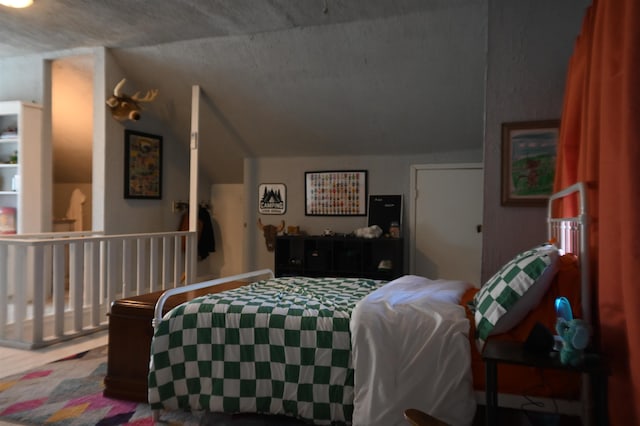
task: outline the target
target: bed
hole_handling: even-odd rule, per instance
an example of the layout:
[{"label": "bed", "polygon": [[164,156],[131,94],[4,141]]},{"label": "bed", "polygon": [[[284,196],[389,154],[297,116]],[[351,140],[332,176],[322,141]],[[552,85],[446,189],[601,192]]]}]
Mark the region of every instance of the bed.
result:
[{"label": "bed", "polygon": [[[175,308],[162,317],[163,296],[156,307],[149,375],[149,402],[157,419],[162,410],[206,410],[214,412],[244,412],[288,415],[315,424],[392,425],[406,425],[402,412],[409,407],[421,409],[451,424],[471,425],[476,409],[476,389],[483,387],[479,352],[476,311],[470,307],[482,292],[465,282],[452,280],[433,280],[408,274],[390,282],[353,278],[273,277],[269,270],[227,277],[231,280],[248,279],[250,283],[241,288],[201,297]],[[575,260],[585,255],[585,217],[555,219],[549,207],[549,236],[560,249],[551,282],[537,302],[545,307],[552,287],[557,292],[557,278],[563,261],[570,263],[571,282],[575,284]],[[492,333],[484,338],[501,338],[514,331],[510,329],[505,333]],[[557,195],[560,199],[575,191],[584,196],[584,187]],[[216,283],[209,281],[193,286],[209,286]],[[192,286],[171,291],[189,291]],[[525,325],[529,316],[519,319]],[[524,389],[509,389],[517,393]],[[266,279],[255,279],[266,274]]]},{"label": "bed", "polygon": [[[533,289],[537,285],[541,291],[530,291],[520,297],[521,311],[507,330],[497,330],[489,334],[488,339],[507,340],[525,343],[535,326],[542,325],[554,334],[556,320],[555,299],[562,296],[570,300],[574,317],[584,319],[592,328],[590,275],[589,268],[588,231],[589,227],[586,184],[578,183],[552,195],[549,200],[547,210],[547,240],[559,249],[552,275],[542,276],[531,284]],[[499,374],[500,406],[518,409],[522,408],[580,416],[586,412],[587,382],[580,373],[556,370],[551,372],[531,367],[501,364],[498,368]],[[471,357],[473,381],[478,403],[485,404],[485,365],[481,358],[482,345],[478,343],[478,313],[473,309],[481,289],[471,288],[463,295],[461,303],[465,308],[470,327]],[[572,212],[563,216],[559,215],[559,211]],[[492,279],[481,287],[485,289]],[[513,259],[518,259],[522,254],[517,254]]]},{"label": "bed", "polygon": [[[379,424],[390,425],[403,422],[401,412],[397,412],[381,390],[405,389],[406,393],[421,395],[412,389],[447,381],[452,389],[441,398],[447,409],[453,400],[467,401],[458,405],[460,417],[472,418],[475,409],[469,371],[468,324],[462,308],[450,299],[459,299],[469,284],[458,281],[432,281],[422,277],[406,276],[391,282],[354,278],[269,277],[236,289],[198,298],[169,312],[158,322],[152,343],[149,382],[149,402],[153,410],[208,410],[212,412],[251,412],[289,415],[316,424]],[[459,370],[459,383],[455,384],[431,354],[430,346],[448,344],[457,335],[458,361],[450,367]],[[383,379],[391,384],[383,385],[382,378],[358,374],[383,363],[387,372]],[[432,375],[416,380],[411,368],[425,369],[422,363],[429,365]],[[418,329],[428,330],[420,347],[408,349],[409,340],[419,342]],[[398,375],[404,375],[408,383],[396,387]],[[448,360],[456,359],[449,350]],[[391,336],[399,338],[390,345]]]}]

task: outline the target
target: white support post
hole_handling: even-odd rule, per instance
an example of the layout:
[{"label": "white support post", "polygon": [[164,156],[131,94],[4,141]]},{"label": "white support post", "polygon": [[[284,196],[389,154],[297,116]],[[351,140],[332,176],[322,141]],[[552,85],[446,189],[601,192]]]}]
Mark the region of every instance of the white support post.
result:
[{"label": "white support post", "polygon": [[111,305],[112,302],[116,300],[116,281],[117,277],[116,276],[114,263],[117,258],[115,254],[115,250],[114,246],[115,244],[110,241],[105,241],[106,248],[103,250],[107,253],[100,261],[103,262],[103,268],[107,270],[106,279],[106,285],[107,305]]},{"label": "white support post", "polygon": [[181,286],[181,278],[182,272],[184,272],[181,261],[182,260],[181,241],[181,237],[175,237],[174,246],[174,273],[173,288]]},{"label": "white support post", "polygon": [[101,299],[101,288],[99,270],[99,243],[93,242],[89,243],[85,244],[85,264],[88,271],[85,271],[86,278],[92,289],[91,298],[91,308],[92,312],[91,317],[92,326],[98,326],[101,321],[102,312]]},{"label": "white support post", "polygon": [[160,266],[159,257],[159,245],[161,238],[157,237],[152,237],[150,240],[149,267],[150,272],[149,279],[149,286],[148,291],[153,292],[159,280],[159,270]]},{"label": "white support post", "polygon": [[83,316],[84,292],[82,268],[83,264],[82,262],[83,250],[81,243],[77,242],[72,242],[69,247],[70,297],[70,303],[72,311],[73,321],[73,331],[81,331],[83,328]]},{"label": "white support post", "polygon": [[123,264],[122,273],[123,278],[122,293],[122,297],[128,297],[131,295],[133,287],[133,274],[132,263],[133,251],[132,247],[133,241],[129,240],[124,240],[122,244],[123,248],[122,259],[122,266]]},{"label": "white support post", "polygon": [[44,246],[44,256],[42,266],[43,279],[42,283],[44,291],[45,299],[46,300],[52,297],[52,252],[53,246]]},{"label": "white support post", "polygon": [[65,246],[61,244],[56,244],[53,248],[53,294],[54,316],[54,333],[55,337],[62,337],[64,333],[65,289],[65,274],[66,270],[65,265]]},{"label": "white support post", "polygon": [[33,326],[32,345],[37,345],[42,344],[44,332],[44,304],[45,292],[43,279],[44,275],[42,267],[44,256],[44,246],[31,246],[29,252],[29,268],[27,272],[27,282],[32,283],[33,287]]},{"label": "white support post", "polygon": [[[163,241],[162,250],[163,250],[162,275],[161,281],[159,287],[152,287],[151,291],[156,291],[160,289],[164,290],[164,289],[168,288],[168,284],[171,280],[170,271],[170,264],[167,260],[170,258],[171,248],[174,246],[170,243],[174,240],[170,237],[163,237]],[[152,286],[155,284],[152,282]],[[175,265],[172,267],[175,268]]]},{"label": "white support post", "polygon": [[25,246],[15,246],[15,256],[14,261],[16,266],[15,273],[15,287],[14,300],[15,312],[14,321],[15,333],[14,338],[20,341],[24,341],[24,324],[26,317],[26,294],[29,284],[26,280],[25,270],[27,265],[26,260],[27,251]]},{"label": "white support post", "polygon": [[[201,93],[200,86],[194,85],[192,88],[192,106],[191,124],[190,147],[190,192],[189,203],[191,207],[189,211],[189,231],[197,233],[198,201],[199,156],[199,117],[200,95]],[[197,239],[187,239],[188,247],[185,254],[188,261],[188,265],[186,271],[185,285],[192,283],[196,275],[196,258],[195,254],[197,250]]]},{"label": "white support post", "polygon": [[83,243],[82,246],[83,250],[83,254],[82,261],[83,265],[82,269],[83,275],[83,283],[84,305],[92,307],[92,302],[94,290],[91,279],[91,254],[90,250],[91,246],[87,243]]},{"label": "white support post", "polygon": [[149,266],[147,262],[147,238],[139,238],[137,241],[136,259],[137,259],[136,283],[135,294],[138,295],[146,293],[146,283],[148,279],[148,268]]},{"label": "white support post", "polygon": [[4,339],[8,315],[8,281],[9,283],[8,277],[9,261],[7,245],[0,245],[0,321],[0,338]]}]

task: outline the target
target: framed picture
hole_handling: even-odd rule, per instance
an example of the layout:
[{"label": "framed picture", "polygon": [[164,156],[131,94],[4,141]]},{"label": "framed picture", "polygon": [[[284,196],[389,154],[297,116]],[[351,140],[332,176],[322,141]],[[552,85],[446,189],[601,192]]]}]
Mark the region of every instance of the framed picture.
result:
[{"label": "framed picture", "polygon": [[266,183],[259,185],[258,195],[259,193],[258,212],[261,214],[274,214],[281,215],[286,212],[286,186],[283,184],[270,184]]},{"label": "framed picture", "polygon": [[544,206],[553,189],[555,170],[556,157],[560,120],[546,120],[544,121],[514,122],[502,124],[502,183],[501,200],[503,206]]},{"label": "framed picture", "polygon": [[352,170],[350,171],[318,171],[305,173],[305,215],[312,216],[367,216],[367,171],[361,170]]},{"label": "framed picture", "polygon": [[125,130],[125,166],[124,197],[134,199],[162,199],[162,137],[155,135],[129,130]]}]

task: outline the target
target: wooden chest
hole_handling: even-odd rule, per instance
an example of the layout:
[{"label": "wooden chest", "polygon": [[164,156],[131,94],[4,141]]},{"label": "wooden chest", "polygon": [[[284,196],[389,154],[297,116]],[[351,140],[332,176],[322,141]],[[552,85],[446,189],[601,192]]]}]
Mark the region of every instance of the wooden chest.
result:
[{"label": "wooden chest", "polygon": [[[139,402],[147,402],[147,378],[149,369],[150,353],[150,347],[153,334],[152,320],[156,303],[163,291],[113,301],[109,318],[108,341],[108,360],[107,373],[104,380],[105,388],[103,394],[107,397]],[[164,306],[163,314],[172,308],[180,304],[199,296],[214,293],[239,287],[248,283],[236,281],[173,296],[168,299]]]}]

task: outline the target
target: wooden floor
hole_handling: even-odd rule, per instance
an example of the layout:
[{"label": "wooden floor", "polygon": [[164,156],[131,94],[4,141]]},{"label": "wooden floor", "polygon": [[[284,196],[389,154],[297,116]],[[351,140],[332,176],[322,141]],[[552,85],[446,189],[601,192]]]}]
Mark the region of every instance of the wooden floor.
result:
[{"label": "wooden floor", "polygon": [[40,366],[74,354],[86,350],[105,345],[108,343],[107,329],[87,336],[73,339],[67,342],[58,343],[44,348],[33,350],[29,350],[0,347],[0,378],[23,372],[32,368]]}]

